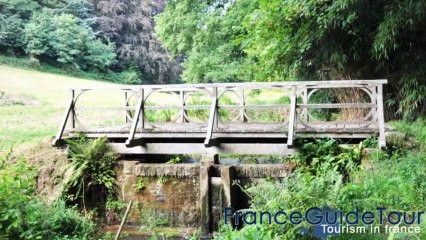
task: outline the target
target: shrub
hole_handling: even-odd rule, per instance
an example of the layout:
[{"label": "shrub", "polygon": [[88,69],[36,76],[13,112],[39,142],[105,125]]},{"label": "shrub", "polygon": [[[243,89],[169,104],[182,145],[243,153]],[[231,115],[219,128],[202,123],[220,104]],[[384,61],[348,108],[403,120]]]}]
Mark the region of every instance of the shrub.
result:
[{"label": "shrub", "polygon": [[31,56],[38,57],[49,57],[55,59],[59,65],[72,65],[76,69],[87,69],[91,68],[100,69],[105,69],[115,61],[114,45],[110,43],[106,44],[95,38],[95,35],[91,29],[85,25],[76,17],[70,14],[55,14],[51,11],[44,9],[40,14],[34,14],[32,19],[25,27],[26,50]]},{"label": "shrub", "polygon": [[30,167],[25,159],[18,159],[15,163],[11,164],[12,160],[6,156],[0,157],[0,238],[19,239],[88,239],[95,231],[94,224],[84,218],[74,209],[65,207],[65,201],[59,200],[51,205],[44,204],[35,194],[35,185],[36,169]]},{"label": "shrub", "polygon": [[[359,148],[342,148],[333,140],[318,140],[314,142],[305,142],[298,157],[299,167],[292,175],[281,182],[274,182],[268,181],[245,189],[251,200],[250,210],[257,211],[283,211],[290,212],[296,210],[302,212],[311,207],[323,207],[324,205],[347,212],[359,208],[360,212],[371,211],[379,207],[383,207],[390,211],[418,211],[426,208],[426,165],[425,161],[426,153],[423,147],[417,152],[402,153],[398,151],[389,153],[377,150],[377,154],[371,154],[370,165],[368,169],[354,167],[357,163],[360,152]],[[290,225],[264,224],[248,225],[237,231],[228,226],[222,226],[216,237],[220,239],[280,239],[312,239],[311,235],[303,235],[297,230],[301,227],[312,228],[304,222],[299,226]],[[343,234],[335,237],[339,239],[399,239],[422,239],[426,232],[423,228],[419,234],[374,234],[361,235],[353,234]],[[398,127],[408,132],[419,141],[419,145],[425,145],[420,141],[425,139],[424,130],[426,126],[424,122],[420,121],[412,125],[398,123]]]}]

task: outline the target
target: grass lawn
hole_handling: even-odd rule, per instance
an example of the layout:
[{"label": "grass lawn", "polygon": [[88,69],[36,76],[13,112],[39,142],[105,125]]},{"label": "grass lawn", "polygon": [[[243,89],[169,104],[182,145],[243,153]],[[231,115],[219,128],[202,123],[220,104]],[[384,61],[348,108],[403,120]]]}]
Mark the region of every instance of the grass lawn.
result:
[{"label": "grass lawn", "polygon": [[[83,87],[119,87],[119,85],[106,82],[82,79],[40,72],[32,70],[26,70],[0,65],[0,91],[4,92],[5,96],[11,97],[21,103],[15,104],[0,104],[0,150],[5,150],[26,142],[36,142],[44,138],[55,135],[64,111],[64,107],[68,98],[70,88]],[[100,101],[99,96],[89,96],[89,101]],[[107,98],[109,102],[114,100],[114,98]]]}]

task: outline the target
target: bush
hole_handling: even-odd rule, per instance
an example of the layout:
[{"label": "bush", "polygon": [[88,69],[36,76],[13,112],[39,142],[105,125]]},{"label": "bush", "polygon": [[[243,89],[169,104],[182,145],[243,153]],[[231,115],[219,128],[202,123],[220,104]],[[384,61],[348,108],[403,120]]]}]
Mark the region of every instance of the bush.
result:
[{"label": "bush", "polygon": [[32,57],[49,57],[55,59],[59,65],[72,65],[76,69],[87,69],[92,68],[104,70],[115,61],[114,45],[111,43],[105,44],[95,38],[93,31],[75,16],[68,14],[55,14],[51,11],[45,9],[40,14],[34,14],[33,18],[25,27],[26,50]]},{"label": "bush", "polygon": [[47,205],[37,198],[35,194],[35,184],[36,170],[28,165],[26,159],[19,159],[15,164],[10,164],[11,159],[6,156],[0,158],[0,238],[19,239],[89,239],[89,236],[95,232],[94,224],[84,218],[74,209],[66,208],[64,201],[59,200],[52,205]]},{"label": "bush", "polygon": [[[318,141],[305,143],[299,156],[299,167],[292,176],[280,182],[266,182],[249,188],[245,190],[251,198],[250,211],[298,211],[302,212],[312,207],[321,207],[326,206],[336,209],[340,209],[344,212],[353,211],[356,207],[361,212],[374,210],[378,207],[383,207],[390,211],[418,211],[426,208],[426,161],[426,150],[422,148],[417,152],[410,152],[400,155],[401,151],[388,153],[377,150],[376,154],[371,154],[370,165],[368,169],[354,167],[358,164],[359,149],[355,148],[351,150],[347,148],[341,149],[334,140],[319,140]],[[297,229],[302,228],[313,229],[303,221],[301,226],[289,224],[282,225],[272,224],[264,224],[248,225],[237,231],[228,226],[222,226],[216,237],[222,239],[314,239],[310,236],[301,234]],[[392,236],[388,234],[369,234],[365,235],[347,234],[336,236],[337,239],[398,239],[422,239],[426,232],[423,228],[419,234],[396,234]],[[417,124],[411,125],[399,123],[399,128],[411,133],[413,137],[419,140],[419,145],[424,145],[425,133],[426,125],[420,120]],[[422,221],[426,221],[424,217]]]},{"label": "bush", "polygon": [[0,55],[0,64],[27,69],[34,69],[39,71],[68,76],[90,79],[98,80],[107,81],[126,84],[131,84],[140,83],[140,80],[138,81],[140,74],[137,70],[125,70],[121,72],[114,72],[110,70],[104,71],[100,71],[95,69],[86,71],[81,70],[77,69],[68,69],[56,67],[43,62],[35,63],[28,58],[23,58],[7,55]]}]

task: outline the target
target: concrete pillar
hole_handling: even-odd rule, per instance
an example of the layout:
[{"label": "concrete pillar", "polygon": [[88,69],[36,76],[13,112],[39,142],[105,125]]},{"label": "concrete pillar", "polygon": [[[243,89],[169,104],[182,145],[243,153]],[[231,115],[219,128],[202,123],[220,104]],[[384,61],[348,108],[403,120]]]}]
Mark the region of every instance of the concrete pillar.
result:
[{"label": "concrete pillar", "polygon": [[[221,180],[223,187],[224,200],[223,205],[223,210],[227,207],[233,207],[235,206],[234,201],[235,201],[233,187],[232,185],[235,177],[235,171],[234,167],[229,165],[224,165],[226,166],[221,166]],[[227,221],[228,223],[232,222],[232,218],[228,218]]]},{"label": "concrete pillar", "polygon": [[200,204],[201,226],[201,231],[204,233],[210,233],[211,231],[211,214],[210,191],[210,179],[212,175],[212,166],[206,165],[202,165],[204,166],[200,166],[200,180],[199,178],[200,186]]},{"label": "concrete pillar", "polygon": [[221,166],[221,176],[224,192],[225,201],[224,203],[224,207],[232,207],[233,205],[233,197],[232,190],[233,186],[232,185],[234,178],[234,167],[230,165]]},{"label": "concrete pillar", "polygon": [[219,164],[219,155],[217,154],[203,154],[201,159],[201,163],[204,164],[210,165],[215,164]]}]

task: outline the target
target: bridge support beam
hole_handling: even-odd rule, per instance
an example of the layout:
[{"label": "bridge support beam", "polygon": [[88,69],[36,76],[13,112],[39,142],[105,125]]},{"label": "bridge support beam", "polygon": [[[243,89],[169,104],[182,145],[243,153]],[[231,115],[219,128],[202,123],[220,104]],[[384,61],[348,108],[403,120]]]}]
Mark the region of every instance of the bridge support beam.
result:
[{"label": "bridge support beam", "polygon": [[219,155],[217,154],[202,154],[201,161],[202,164],[210,165],[215,164],[219,164]]},{"label": "bridge support beam", "polygon": [[200,180],[200,207],[201,231],[204,233],[210,233],[212,228],[211,214],[210,187],[210,180],[213,174],[213,167],[208,165],[204,166],[201,166],[200,169],[199,182]]},{"label": "bridge support beam", "polygon": [[[235,176],[235,169],[234,167],[229,165],[224,165],[226,166],[221,166],[221,178],[223,187],[224,197],[224,206],[222,207],[232,207],[236,204],[234,204],[234,199],[233,186],[232,186]],[[229,217],[228,222],[232,222],[231,217],[230,219]]]}]

